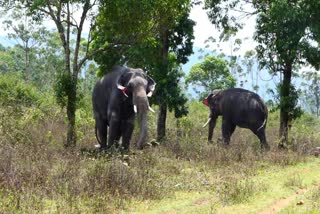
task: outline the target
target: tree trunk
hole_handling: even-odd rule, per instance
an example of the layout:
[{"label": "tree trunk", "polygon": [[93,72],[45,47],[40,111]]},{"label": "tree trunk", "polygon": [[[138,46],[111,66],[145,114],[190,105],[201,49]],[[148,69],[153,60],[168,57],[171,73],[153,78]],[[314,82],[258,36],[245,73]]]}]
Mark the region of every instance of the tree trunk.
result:
[{"label": "tree trunk", "polygon": [[290,117],[289,114],[290,108],[289,104],[290,94],[291,79],[292,73],[292,63],[288,63],[285,68],[283,74],[283,79],[281,88],[280,93],[280,127],[279,132],[280,142],[279,147],[284,147],[288,142],[288,130]]},{"label": "tree trunk", "polygon": [[159,141],[163,140],[165,136],[166,126],[167,107],[168,106],[164,103],[159,105],[159,112],[157,126],[157,141]]},{"label": "tree trunk", "polygon": [[316,85],[315,89],[314,93],[315,92],[316,108],[316,116],[319,117],[320,102],[319,91],[318,79],[318,75],[316,72],[314,82],[315,86]]},{"label": "tree trunk", "polygon": [[[157,141],[159,141],[163,140],[165,136],[166,126],[167,106],[166,102],[164,97],[161,97],[160,100],[160,104],[159,109],[160,109],[158,117],[157,130]],[[169,32],[166,30],[164,30],[161,34],[162,47],[161,50],[161,63],[160,61],[161,67],[160,65],[161,69],[160,72],[168,73],[168,63],[169,43]],[[167,96],[166,94],[163,96]]]},{"label": "tree trunk", "polygon": [[71,77],[71,83],[70,91],[68,91],[67,110],[68,123],[67,142],[65,146],[69,147],[70,146],[75,146],[76,144],[76,132],[75,117],[76,107],[77,87],[77,78],[75,77]]}]

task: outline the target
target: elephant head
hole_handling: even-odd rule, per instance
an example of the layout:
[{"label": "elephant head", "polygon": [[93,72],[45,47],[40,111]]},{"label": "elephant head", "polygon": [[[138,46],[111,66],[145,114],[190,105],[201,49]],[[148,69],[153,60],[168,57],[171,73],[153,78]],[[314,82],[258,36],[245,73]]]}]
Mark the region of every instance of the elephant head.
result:
[{"label": "elephant head", "polygon": [[222,94],[222,90],[215,90],[205,98],[203,99],[202,103],[210,108],[210,117],[217,116],[221,114],[220,99],[221,101]]},{"label": "elephant head", "polygon": [[138,149],[142,149],[144,145],[146,140],[147,130],[147,116],[148,110],[155,112],[149,105],[148,97],[151,97],[155,89],[156,82],[150,77],[141,69],[134,69],[130,68],[128,71],[123,73],[120,77],[117,84],[117,88],[122,91],[123,95],[127,98],[127,102],[130,102],[129,106],[132,106],[134,112],[138,115],[138,119],[140,130],[140,135],[138,143]]},{"label": "elephant head", "polygon": [[205,98],[203,99],[202,103],[210,108],[210,115],[207,121],[203,126],[204,127],[206,127],[209,123],[209,136],[208,138],[210,143],[212,141],[213,131],[214,128],[216,124],[216,121],[219,115],[221,115],[221,107],[220,103],[222,96],[222,90],[215,90]]}]

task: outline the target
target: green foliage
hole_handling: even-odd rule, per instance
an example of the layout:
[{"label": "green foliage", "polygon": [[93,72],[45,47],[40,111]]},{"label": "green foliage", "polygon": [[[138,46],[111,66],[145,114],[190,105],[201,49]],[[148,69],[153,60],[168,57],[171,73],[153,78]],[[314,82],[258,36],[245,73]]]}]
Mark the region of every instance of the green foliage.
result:
[{"label": "green foliage", "polygon": [[45,118],[46,118],[49,111],[53,111],[53,98],[48,94],[43,95],[33,86],[21,80],[21,75],[15,74],[10,74],[0,75],[0,115],[1,113],[0,121],[0,141],[4,142],[8,142],[12,144],[23,143],[31,143],[30,131],[32,126],[40,123]]},{"label": "green foliage", "polygon": [[308,26],[308,20],[309,14],[300,8],[305,6],[300,1],[290,2],[284,0],[280,0],[273,3],[263,3],[257,2],[254,6],[259,13],[257,21],[257,30],[255,39],[259,44],[257,47],[257,54],[262,67],[267,67],[274,72],[282,70],[289,63],[302,63],[301,57],[304,50],[305,45],[302,39],[305,35],[305,31]]},{"label": "green foliage", "polygon": [[134,60],[137,53],[140,61],[146,61],[143,57],[137,50],[141,51],[145,49],[154,42],[152,36],[154,24],[153,19],[153,14],[154,10],[153,7],[155,3],[148,1],[135,1],[135,2],[124,0],[120,1],[101,1],[99,9],[99,15],[98,15],[95,28],[93,32],[93,40],[94,38],[93,48],[104,46],[108,46],[108,51],[102,53],[94,57],[95,61],[101,66],[102,75],[106,73],[114,64],[123,64],[126,60],[132,61],[132,57]]},{"label": "green foliage", "polygon": [[57,100],[57,102],[62,108],[66,106],[67,105],[67,101],[68,93],[72,88],[72,81],[70,75],[63,73],[61,73],[58,77],[54,86],[55,95]]},{"label": "green foliage", "polygon": [[[186,78],[186,83],[190,83],[198,88],[201,87],[204,89],[204,94],[208,94],[215,89],[222,89],[233,88],[236,84],[236,80],[230,72],[228,66],[227,61],[221,58],[213,56],[207,56],[204,61],[193,66],[192,67],[190,72]],[[195,88],[196,92],[200,95],[200,98],[202,98],[201,91]]]},{"label": "green foliage", "polygon": [[287,113],[288,113],[290,121],[298,118],[303,114],[303,110],[302,109],[298,104],[300,91],[296,90],[296,88],[292,85],[291,84],[290,91],[290,96],[283,98],[282,102],[280,102],[280,98],[281,84],[278,84],[276,88],[276,92],[270,89],[267,92],[273,96],[273,101],[269,100],[267,103],[271,112],[275,112],[281,108],[281,106],[285,107]]},{"label": "green foliage", "polygon": [[294,189],[302,189],[304,187],[303,180],[301,177],[302,176],[297,175],[293,175],[293,176],[284,181],[284,186]]},{"label": "green foliage", "polygon": [[218,191],[219,196],[221,200],[224,204],[234,204],[247,202],[250,198],[252,198],[257,192],[265,190],[261,187],[260,187],[249,179],[240,179],[234,178],[230,177],[232,178],[226,178]]},{"label": "green foliage", "polygon": [[168,106],[170,111],[174,110],[176,117],[178,118],[187,114],[188,112],[186,104],[187,100],[186,93],[184,93],[185,90],[180,82],[180,80],[184,75],[183,71],[177,62],[177,57],[173,54],[169,54],[168,65],[168,72],[160,71],[153,72],[153,76],[157,83],[155,92],[154,97],[150,100],[159,105],[164,103]]},{"label": "green foliage", "polygon": [[5,106],[13,106],[20,107],[22,106],[29,107],[34,105],[37,106],[40,104],[40,96],[35,87],[26,84],[21,80],[21,76],[17,74],[7,74],[3,75],[0,75],[0,95],[1,93],[0,100],[1,104]]}]

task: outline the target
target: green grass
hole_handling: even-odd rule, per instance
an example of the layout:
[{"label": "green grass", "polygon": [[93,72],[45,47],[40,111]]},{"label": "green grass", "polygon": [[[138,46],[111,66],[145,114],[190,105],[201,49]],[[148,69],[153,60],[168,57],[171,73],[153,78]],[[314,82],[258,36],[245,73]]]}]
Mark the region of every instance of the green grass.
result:
[{"label": "green grass", "polygon": [[309,213],[315,214],[320,213],[320,184],[319,177],[318,177],[317,181],[312,184],[314,185],[309,186],[308,190],[305,194],[301,195],[298,196],[295,200],[290,203],[290,205],[281,210],[280,214],[281,213],[286,214],[284,213],[311,214]]},{"label": "green grass", "polygon": [[[229,193],[230,189],[225,189],[227,195],[231,196],[231,199],[238,199],[236,200],[231,200],[231,204],[225,204],[225,198],[219,198],[219,191],[212,190],[183,192],[176,192],[174,196],[160,201],[151,201],[139,203],[135,202],[135,208],[131,208],[130,211],[140,213],[140,212],[151,213],[209,213],[215,211],[221,213],[238,213],[240,209],[245,213],[256,213],[266,209],[279,200],[294,194],[299,188],[293,188],[285,186],[284,178],[291,177],[298,173],[302,174],[300,178],[304,180],[305,187],[311,187],[320,178],[320,160],[315,158],[310,158],[307,162],[284,168],[280,166],[269,166],[263,169],[259,169],[256,175],[246,178],[249,185],[245,185],[238,189],[237,194],[239,195],[234,198],[233,194],[235,190],[232,190],[232,194]],[[315,197],[319,197],[318,193]]]}]

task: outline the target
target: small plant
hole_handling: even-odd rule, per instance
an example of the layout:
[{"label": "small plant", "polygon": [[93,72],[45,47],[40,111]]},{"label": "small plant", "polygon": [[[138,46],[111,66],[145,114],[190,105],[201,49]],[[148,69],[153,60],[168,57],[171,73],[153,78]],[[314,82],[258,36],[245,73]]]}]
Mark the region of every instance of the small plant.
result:
[{"label": "small plant", "polygon": [[312,192],[311,196],[307,198],[312,201],[312,212],[309,213],[315,213],[319,212],[320,208],[320,202],[319,204],[320,198],[320,186],[317,186]]},{"label": "small plant", "polygon": [[293,176],[289,178],[284,182],[284,186],[291,188],[303,188],[303,182],[302,178],[298,175],[293,175]]},{"label": "small plant", "polygon": [[235,204],[244,202],[249,200],[258,190],[256,186],[252,180],[246,179],[229,178],[224,181],[223,182],[220,189],[218,189],[218,193],[220,198],[223,203],[230,204]]}]

